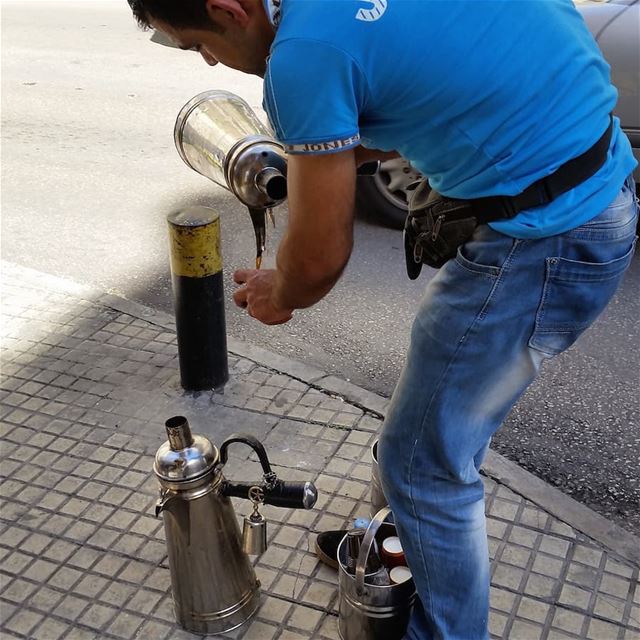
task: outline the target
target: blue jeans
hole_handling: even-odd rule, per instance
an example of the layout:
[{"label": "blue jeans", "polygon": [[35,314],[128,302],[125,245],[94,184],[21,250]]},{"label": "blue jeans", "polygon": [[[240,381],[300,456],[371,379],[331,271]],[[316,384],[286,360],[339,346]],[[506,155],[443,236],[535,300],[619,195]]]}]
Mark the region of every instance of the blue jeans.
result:
[{"label": "blue jeans", "polygon": [[634,248],[637,211],[633,181],[629,179],[611,206],[589,222],[564,234],[536,240],[518,240],[481,225],[429,284],[412,328],[410,350],[386,419],[378,447],[379,466],[384,492],[390,504],[419,595],[406,635],[407,640],[484,640],[488,638],[489,590],[490,575],[484,509],[484,492],[479,470],[492,435],[538,372],[542,361],[567,349],[607,306],[631,260]]}]

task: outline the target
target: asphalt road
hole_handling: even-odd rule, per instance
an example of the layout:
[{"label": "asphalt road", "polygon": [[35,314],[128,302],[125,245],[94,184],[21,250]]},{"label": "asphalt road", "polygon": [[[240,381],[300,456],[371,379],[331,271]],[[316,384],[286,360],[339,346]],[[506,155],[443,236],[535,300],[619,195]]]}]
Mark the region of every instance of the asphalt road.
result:
[{"label": "asphalt road", "polygon": [[[165,215],[190,203],[206,204],[221,212],[229,334],[329,371],[383,395],[390,395],[401,368],[414,309],[432,272],[411,283],[405,276],[400,234],[358,217],[354,254],[341,281],[327,298],[280,328],[261,326],[231,305],[232,270],[253,263],[253,239],[249,217],[228,192],[186,168],[174,150],[172,132],[177,112],[192,96],[210,88],[223,88],[243,96],[261,116],[261,81],[220,67],[210,69],[195,55],[149,43],[149,34],[137,29],[125,1],[37,2],[2,2],[2,256],[6,260],[85,283],[164,310],[172,310]],[[613,303],[589,333],[571,351],[546,365],[541,376],[516,407],[492,443],[495,449],[623,526],[640,532],[640,430],[639,373],[640,261],[637,257]],[[286,220],[286,207],[276,209],[277,227],[270,235],[266,266],[271,263]]]}]

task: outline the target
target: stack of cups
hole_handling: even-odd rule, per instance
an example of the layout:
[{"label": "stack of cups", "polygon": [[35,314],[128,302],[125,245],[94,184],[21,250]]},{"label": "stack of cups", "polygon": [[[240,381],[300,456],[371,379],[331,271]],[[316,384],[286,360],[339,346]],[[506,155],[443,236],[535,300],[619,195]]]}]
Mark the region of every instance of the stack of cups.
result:
[{"label": "stack of cups", "polygon": [[382,562],[389,570],[389,577],[392,584],[399,584],[412,578],[411,572],[407,566],[405,557],[400,540],[397,536],[392,536],[385,539],[382,544],[381,553]]}]

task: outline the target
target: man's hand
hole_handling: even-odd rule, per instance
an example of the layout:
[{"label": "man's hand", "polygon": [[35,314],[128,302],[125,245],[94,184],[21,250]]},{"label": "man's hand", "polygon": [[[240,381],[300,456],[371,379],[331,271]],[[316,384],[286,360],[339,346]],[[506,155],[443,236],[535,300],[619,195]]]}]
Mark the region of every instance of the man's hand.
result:
[{"label": "man's hand", "polygon": [[236,305],[247,310],[248,314],[263,323],[269,325],[283,324],[292,318],[292,309],[279,308],[273,301],[272,292],[276,274],[276,270],[241,269],[234,272],[234,281],[241,286],[233,293],[233,298]]}]

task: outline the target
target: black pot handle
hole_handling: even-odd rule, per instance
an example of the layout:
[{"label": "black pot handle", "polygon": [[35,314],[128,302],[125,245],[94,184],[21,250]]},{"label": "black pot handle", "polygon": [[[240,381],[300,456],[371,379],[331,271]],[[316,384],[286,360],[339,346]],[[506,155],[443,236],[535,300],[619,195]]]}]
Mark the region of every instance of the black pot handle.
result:
[{"label": "black pot handle", "polygon": [[252,435],[246,434],[232,434],[220,445],[220,460],[222,465],[225,465],[228,459],[228,449],[229,445],[235,442],[243,443],[251,447],[256,452],[265,475],[275,476],[271,468],[266,451],[260,441]]},{"label": "black pot handle", "polygon": [[[263,487],[263,500],[265,504],[283,508],[310,509],[315,505],[318,495],[315,485],[311,482],[287,482],[278,479],[268,487]],[[250,482],[233,482],[224,481],[221,490],[222,495],[241,498],[251,500],[251,489],[258,485]]]}]

